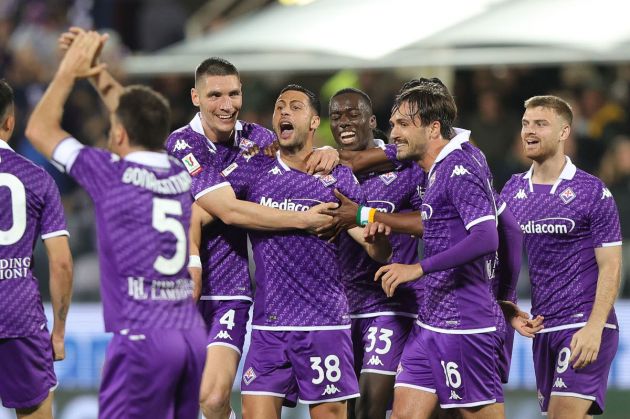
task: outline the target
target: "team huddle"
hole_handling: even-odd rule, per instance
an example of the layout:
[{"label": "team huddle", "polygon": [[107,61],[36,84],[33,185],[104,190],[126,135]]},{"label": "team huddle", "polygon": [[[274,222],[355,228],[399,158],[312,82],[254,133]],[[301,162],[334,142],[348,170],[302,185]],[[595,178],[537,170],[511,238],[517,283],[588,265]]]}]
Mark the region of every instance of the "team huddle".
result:
[{"label": "team huddle", "polygon": [[[198,418],[236,418],[229,400],[235,377],[240,383],[243,418],[280,418],[282,406],[308,405],[311,418],[384,418],[391,409],[391,418],[505,418],[502,384],[508,382],[514,331],[533,340],[533,358],[541,412],[551,418],[583,418],[604,412],[607,378],[620,337],[613,306],[619,285],[622,240],[615,201],[601,180],[577,168],[564,153],[564,142],[571,133],[572,110],[562,98],[538,95],[526,100],[521,132],[524,154],[534,162],[527,172],[513,175],[500,193],[493,188],[492,174],[482,151],[471,143],[471,132],[453,126],[458,113],[452,95],[439,79],[415,79],[403,84],[393,103],[389,144],[378,130],[369,95],[350,87],[336,92],[327,104],[331,130],[339,149],[312,146],[320,120],[321,105],[315,93],[295,83],[282,88],[275,102],[271,130],[237,118],[243,101],[238,69],[222,58],[208,58],[197,67],[190,98],[199,111],[189,124],[170,133],[169,102],[147,86],[121,86],[97,59],[107,37],[73,27],[59,39],[65,53],[54,78],[29,119],[26,134],[34,147],[79,183],[94,201],[105,328],[114,335],[107,349],[99,395],[99,418]],[[71,295],[72,265],[59,193],[50,176],[7,146],[14,126],[12,88],[0,82],[0,190],[6,206],[0,215],[0,400],[21,418],[50,418],[53,389],[57,386],[52,361],[63,359],[65,324]],[[61,128],[64,104],[77,79],[89,78],[111,115],[107,150],[86,146]],[[37,285],[30,269],[33,247],[40,235],[49,254],[53,316],[53,333],[48,332]],[[524,245],[532,288],[532,316],[519,310],[515,295]],[[236,377],[249,321],[252,331],[241,377]],[[255,267],[253,288],[248,271],[248,238]],[[425,251],[418,256],[419,239]]]}]

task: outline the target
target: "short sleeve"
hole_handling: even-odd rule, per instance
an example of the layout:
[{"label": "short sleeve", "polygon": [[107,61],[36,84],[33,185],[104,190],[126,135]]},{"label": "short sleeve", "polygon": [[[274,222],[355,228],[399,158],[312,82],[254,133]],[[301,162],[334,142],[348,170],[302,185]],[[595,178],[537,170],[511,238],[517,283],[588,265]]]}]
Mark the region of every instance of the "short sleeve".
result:
[{"label": "short sleeve", "polygon": [[622,240],[618,210],[614,198],[606,186],[602,183],[600,183],[594,196],[594,201],[591,206],[589,215],[591,232],[594,247],[600,247],[619,246],[622,244]]},{"label": "short sleeve", "polygon": [[338,181],[336,187],[342,194],[354,202],[360,205],[365,205],[367,201],[359,182],[352,172],[346,166],[337,166],[340,168],[336,172],[338,177]]},{"label": "short sleeve", "polygon": [[165,147],[168,154],[176,158],[182,162],[187,170],[191,175],[195,175],[211,164],[211,154],[206,138],[196,133],[191,133],[187,128],[189,127],[185,127],[172,133],[168,138],[165,144]]},{"label": "short sleeve", "polygon": [[46,188],[44,192],[44,206],[41,219],[41,237],[44,241],[49,238],[60,236],[68,236],[67,226],[58,188],[52,178],[46,174]]},{"label": "short sleeve", "polygon": [[458,212],[467,230],[482,222],[490,220],[496,220],[496,214],[493,201],[489,187],[484,181],[477,168],[473,165],[464,160],[453,161],[442,169],[447,183],[447,193],[452,204]]},{"label": "short sleeve", "polygon": [[206,194],[220,188],[230,186],[230,182],[227,181],[223,174],[219,172],[210,166],[206,166],[203,170],[192,175],[191,192],[195,200],[197,200]]},{"label": "short sleeve", "polygon": [[260,153],[252,156],[240,154],[234,162],[224,169],[221,173],[229,182],[233,189],[238,199],[247,199],[247,195],[249,191],[249,187],[255,182],[256,176],[260,168],[264,167],[264,163],[268,163],[271,159]]}]

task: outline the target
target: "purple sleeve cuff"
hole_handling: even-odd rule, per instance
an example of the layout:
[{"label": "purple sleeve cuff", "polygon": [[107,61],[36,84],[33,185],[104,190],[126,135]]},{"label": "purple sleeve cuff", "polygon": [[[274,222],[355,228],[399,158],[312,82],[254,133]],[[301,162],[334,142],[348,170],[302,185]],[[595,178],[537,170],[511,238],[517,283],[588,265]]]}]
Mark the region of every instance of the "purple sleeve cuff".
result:
[{"label": "purple sleeve cuff", "polygon": [[482,256],[496,251],[498,244],[498,235],[495,220],[488,220],[475,225],[469,230],[469,234],[462,240],[450,248],[446,250],[421,261],[420,264],[424,273],[431,273],[454,268],[470,262]]}]

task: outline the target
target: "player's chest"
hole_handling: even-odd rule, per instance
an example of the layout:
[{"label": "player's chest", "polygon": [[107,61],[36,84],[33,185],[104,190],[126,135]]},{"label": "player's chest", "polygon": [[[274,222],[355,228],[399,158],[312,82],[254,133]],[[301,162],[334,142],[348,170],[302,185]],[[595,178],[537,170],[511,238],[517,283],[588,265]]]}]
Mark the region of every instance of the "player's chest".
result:
[{"label": "player's chest", "polygon": [[318,177],[308,175],[294,170],[286,171],[275,166],[260,172],[249,188],[248,200],[262,205],[289,211],[306,211],[311,207],[321,203],[337,201],[333,191],[338,185],[338,179],[333,175]]},{"label": "player's chest", "polygon": [[415,187],[412,185],[407,185],[408,181],[406,177],[396,172],[388,172],[379,175],[375,175],[364,179],[360,179],[360,187],[367,202],[367,206],[375,208],[379,211],[390,213],[397,212],[408,206],[406,202],[407,198],[406,191]]}]

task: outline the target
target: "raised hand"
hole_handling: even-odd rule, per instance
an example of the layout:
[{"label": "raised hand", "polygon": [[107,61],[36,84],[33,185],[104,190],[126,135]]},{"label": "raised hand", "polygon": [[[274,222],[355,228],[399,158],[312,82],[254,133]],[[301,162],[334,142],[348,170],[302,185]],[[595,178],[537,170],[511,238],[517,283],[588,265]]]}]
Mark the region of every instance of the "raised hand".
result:
[{"label": "raised hand", "polygon": [[331,147],[322,147],[314,150],[308,157],[306,165],[306,170],[308,174],[321,173],[326,175],[332,172],[332,171],[340,162],[338,151]]},{"label": "raised hand", "polygon": [[84,78],[93,76],[101,72],[107,66],[103,64],[94,65],[105,41],[108,37],[93,31],[77,33],[66,52],[61,62],[58,70],[58,74],[65,74],[77,78]]}]

